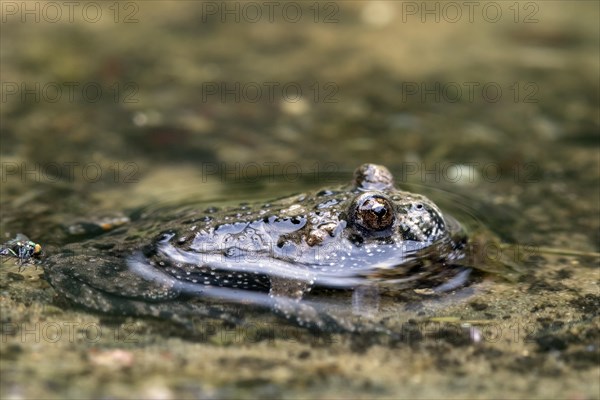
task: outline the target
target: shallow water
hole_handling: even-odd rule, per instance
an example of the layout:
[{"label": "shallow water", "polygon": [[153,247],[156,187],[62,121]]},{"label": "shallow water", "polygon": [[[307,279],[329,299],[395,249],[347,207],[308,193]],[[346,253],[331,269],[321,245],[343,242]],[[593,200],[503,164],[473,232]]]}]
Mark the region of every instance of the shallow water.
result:
[{"label": "shallow water", "polygon": [[[77,309],[47,284],[39,267],[21,267],[9,258],[0,267],[1,322],[2,326],[0,381],[2,398],[85,397],[228,398],[232,397],[481,398],[598,398],[600,222],[598,160],[598,4],[577,2],[485,3],[503,10],[497,23],[477,8],[470,23],[466,9],[454,23],[444,13],[436,23],[414,2],[352,2],[304,4],[299,22],[276,16],[274,22],[222,19],[218,3],[122,3],[119,14],[102,3],[103,17],[95,23],[76,12],[73,20],[45,21],[41,2],[39,22],[21,18],[19,2],[4,4],[0,49],[2,60],[0,231],[3,242],[23,232],[51,254],[80,239],[67,236],[64,226],[122,216],[143,208],[150,213],[181,203],[224,206],[270,199],[347,182],[356,166],[366,161],[385,165],[394,173],[398,187],[427,196],[474,231],[484,226],[506,245],[484,247],[482,254],[516,263],[523,274],[515,279],[499,276],[496,270],[473,278],[469,286],[443,295],[397,291],[384,296],[366,289],[358,297],[345,293],[316,293],[318,306],[365,322],[376,318],[389,334],[339,333],[304,329],[263,309],[227,307],[218,302],[210,303],[216,314],[185,321],[114,316]],[[268,86],[291,90],[267,93]],[[300,86],[300,100],[290,91]]]}]

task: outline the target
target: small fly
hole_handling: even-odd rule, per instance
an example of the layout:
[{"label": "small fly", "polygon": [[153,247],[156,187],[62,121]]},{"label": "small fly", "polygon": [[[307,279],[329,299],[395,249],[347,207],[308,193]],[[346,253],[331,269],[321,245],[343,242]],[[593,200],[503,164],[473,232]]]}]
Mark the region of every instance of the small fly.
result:
[{"label": "small fly", "polygon": [[31,262],[30,259],[35,256],[40,256],[42,249],[41,245],[32,241],[26,236],[24,234],[18,233],[15,238],[8,241],[0,246],[0,256],[13,257],[18,259],[20,265]]}]

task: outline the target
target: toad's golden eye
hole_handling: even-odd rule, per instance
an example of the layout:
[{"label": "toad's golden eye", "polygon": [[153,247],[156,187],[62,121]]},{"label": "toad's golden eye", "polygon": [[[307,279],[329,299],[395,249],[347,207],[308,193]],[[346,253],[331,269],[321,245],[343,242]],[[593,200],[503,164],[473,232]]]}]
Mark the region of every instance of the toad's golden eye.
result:
[{"label": "toad's golden eye", "polygon": [[394,223],[395,219],[395,215],[393,207],[390,201],[382,195],[376,194],[364,194],[356,199],[353,214],[353,219],[356,224],[369,231],[384,231],[391,227]]}]

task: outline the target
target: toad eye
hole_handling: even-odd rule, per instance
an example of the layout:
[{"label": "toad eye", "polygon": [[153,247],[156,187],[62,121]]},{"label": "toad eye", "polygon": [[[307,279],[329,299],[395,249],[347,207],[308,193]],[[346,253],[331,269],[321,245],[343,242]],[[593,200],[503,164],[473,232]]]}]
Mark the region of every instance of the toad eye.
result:
[{"label": "toad eye", "polygon": [[383,196],[378,194],[364,194],[356,199],[354,207],[352,211],[354,223],[368,231],[380,232],[391,228],[395,220],[395,216],[394,209],[391,202]]}]

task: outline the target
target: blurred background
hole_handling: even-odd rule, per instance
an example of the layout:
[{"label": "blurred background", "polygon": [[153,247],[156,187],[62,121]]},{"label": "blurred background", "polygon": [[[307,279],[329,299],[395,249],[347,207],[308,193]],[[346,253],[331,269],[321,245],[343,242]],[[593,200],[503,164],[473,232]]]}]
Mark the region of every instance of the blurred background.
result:
[{"label": "blurred background", "polygon": [[[56,189],[71,191],[78,205],[85,195],[103,209],[151,201],[158,196],[208,192],[220,197],[221,183],[229,183],[225,196],[254,192],[277,180],[274,190],[302,189],[302,181],[339,182],[361,162],[385,163],[402,181],[437,186],[480,188],[481,197],[506,192],[549,176],[565,184],[576,183],[569,191],[597,181],[598,107],[598,7],[592,2],[552,2],[489,2],[463,3],[393,1],[307,2],[153,2],[104,3],[2,2],[2,76],[1,145],[3,183],[13,183],[29,202],[33,195],[55,213],[58,204],[68,200],[64,193],[55,199]],[[14,209],[5,195],[3,229],[9,215],[22,220],[20,201]],[[201,188],[204,183],[215,183],[208,191]],[[27,210],[29,217],[45,210]]]},{"label": "blurred background", "polygon": [[[1,1],[0,69],[2,82],[0,120],[1,189],[0,232],[3,242],[21,231],[41,243],[60,245],[63,239],[56,227],[77,219],[95,217],[154,203],[192,197],[206,202],[252,201],[349,181],[353,169],[364,161],[385,164],[395,175],[400,186],[426,193],[449,208],[457,195],[506,241],[534,243],[541,246],[597,253],[599,240],[599,3],[591,1],[446,2],[428,1],[253,2],[221,1],[83,2]],[[2,293],[15,299],[14,288]]]}]

